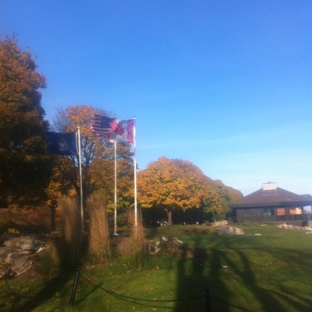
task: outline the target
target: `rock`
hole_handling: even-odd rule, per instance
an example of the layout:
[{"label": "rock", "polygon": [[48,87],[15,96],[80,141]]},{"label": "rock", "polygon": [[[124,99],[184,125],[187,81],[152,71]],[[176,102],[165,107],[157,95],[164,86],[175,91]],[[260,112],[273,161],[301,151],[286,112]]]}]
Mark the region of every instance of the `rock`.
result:
[{"label": "rock", "polygon": [[17,254],[9,254],[8,258],[7,259],[11,265],[11,268],[12,270],[17,276],[20,275],[30,269],[33,265],[32,261],[26,256],[20,256]]},{"label": "rock", "polygon": [[46,243],[44,243],[29,236],[25,237],[15,237],[5,241],[3,244],[4,246],[9,247],[14,247],[19,248],[25,250],[36,251],[45,244]]},{"label": "rock", "polygon": [[20,275],[27,271],[33,266],[33,262],[31,260],[31,256],[39,251],[44,250],[47,244],[45,241],[36,239],[35,237],[29,236],[21,236],[6,234],[2,234],[4,235],[0,235],[0,244],[2,245],[0,248],[0,279],[6,277],[11,277]]},{"label": "rock", "polygon": [[289,224],[284,223],[279,225],[278,224],[278,228],[291,229],[299,230],[312,231],[312,228],[308,227],[304,227],[296,226]]},{"label": "rock", "polygon": [[228,221],[224,220],[220,221],[217,221],[212,223],[211,225],[214,226],[227,226],[228,225]]},{"label": "rock", "polygon": [[172,243],[175,245],[179,245],[183,244],[183,242],[175,237],[172,238]]},{"label": "rock", "polygon": [[221,226],[216,229],[216,233],[219,235],[244,235],[244,231],[238,228],[233,227],[229,226]]},{"label": "rock", "polygon": [[164,237],[158,241],[150,240],[148,244],[148,249],[151,254],[155,254],[158,253],[169,255],[175,257],[184,257],[188,259],[192,259],[193,253],[182,241],[175,237],[169,238],[164,239]]}]

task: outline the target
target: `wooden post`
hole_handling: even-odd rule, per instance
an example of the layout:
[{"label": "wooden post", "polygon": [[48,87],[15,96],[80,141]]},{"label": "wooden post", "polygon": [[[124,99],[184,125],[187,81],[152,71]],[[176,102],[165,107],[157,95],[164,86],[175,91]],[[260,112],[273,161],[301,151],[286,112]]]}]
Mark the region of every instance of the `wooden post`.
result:
[{"label": "wooden post", "polygon": [[74,304],[75,297],[77,289],[80,273],[80,271],[79,267],[76,273],[75,278],[75,279],[73,287],[72,292],[70,303],[70,307],[72,307]]}]

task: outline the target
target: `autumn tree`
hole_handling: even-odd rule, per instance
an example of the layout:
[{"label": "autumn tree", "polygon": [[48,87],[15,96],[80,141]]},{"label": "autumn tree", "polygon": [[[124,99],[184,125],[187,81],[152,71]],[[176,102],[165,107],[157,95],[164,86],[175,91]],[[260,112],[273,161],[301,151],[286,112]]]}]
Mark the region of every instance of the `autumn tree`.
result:
[{"label": "autumn tree", "polygon": [[212,214],[218,214],[222,213],[222,206],[217,192],[213,185],[212,180],[205,176],[199,168],[187,161],[176,159],[172,160],[161,156],[157,161],[152,163],[144,170],[138,173],[138,195],[139,202],[142,208],[150,208],[166,211],[168,219],[168,224],[172,224],[172,214],[173,210],[178,209],[185,211],[193,208],[209,210]]},{"label": "autumn tree", "polygon": [[20,203],[38,202],[44,195],[43,191],[49,180],[50,170],[50,157],[46,154],[45,133],[49,124],[44,120],[45,112],[41,105],[41,94],[38,89],[46,87],[45,77],[36,71],[37,66],[29,51],[21,51],[14,38],[7,38],[0,42],[0,197],[3,199],[9,199],[9,203],[22,204]]},{"label": "autumn tree", "polygon": [[[217,190],[223,210],[222,214],[218,215],[217,219],[219,220],[224,219],[228,216],[231,210],[230,209],[230,203],[235,201],[243,197],[243,194],[239,191],[231,187],[224,185],[221,180],[216,180],[212,182],[215,186]],[[208,208],[206,212],[205,210],[205,215],[206,215],[208,219],[214,219],[209,210]]]},{"label": "autumn tree", "polygon": [[[76,132],[79,125],[81,133],[82,174],[84,201],[90,194],[99,194],[105,198],[109,208],[113,208],[114,192],[114,155],[113,144],[108,142],[103,138],[95,136],[90,129],[90,121],[95,114],[104,115],[109,114],[103,110],[99,110],[87,105],[79,105],[75,106],[70,106],[65,109],[58,109],[55,117],[53,121],[53,130],[60,132]],[[78,156],[58,156],[55,160],[55,169],[52,184],[51,182],[50,189],[56,186],[57,190],[54,194],[67,195],[80,195],[80,182],[78,168]],[[133,172],[132,154],[128,145],[118,144],[117,150],[118,172],[118,200],[120,204],[126,204],[130,202],[129,196],[133,198],[129,191],[133,182]]]}]

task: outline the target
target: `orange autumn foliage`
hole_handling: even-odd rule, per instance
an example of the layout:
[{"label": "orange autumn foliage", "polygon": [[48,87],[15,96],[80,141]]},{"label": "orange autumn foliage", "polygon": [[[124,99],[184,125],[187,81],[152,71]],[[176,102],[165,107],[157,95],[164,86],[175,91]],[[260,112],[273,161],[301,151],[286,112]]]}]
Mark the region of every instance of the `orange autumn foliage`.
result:
[{"label": "orange autumn foliage", "polygon": [[221,214],[223,209],[217,189],[212,180],[204,175],[200,169],[188,161],[177,159],[172,160],[161,156],[157,161],[152,163],[144,170],[138,173],[138,194],[139,202],[142,208],[146,208],[157,207],[161,209],[170,210],[178,208],[184,211],[193,208],[201,208],[210,210],[213,214]]},{"label": "orange autumn foliage", "polygon": [[50,174],[50,157],[46,155],[45,138],[45,133],[49,124],[44,119],[45,112],[41,105],[41,94],[38,89],[46,87],[45,77],[36,71],[36,64],[29,51],[21,51],[13,37],[0,41],[0,154],[0,196],[3,200],[11,198],[9,204],[17,204],[17,205],[29,203],[34,204],[38,203],[42,200],[44,187],[47,185]]}]

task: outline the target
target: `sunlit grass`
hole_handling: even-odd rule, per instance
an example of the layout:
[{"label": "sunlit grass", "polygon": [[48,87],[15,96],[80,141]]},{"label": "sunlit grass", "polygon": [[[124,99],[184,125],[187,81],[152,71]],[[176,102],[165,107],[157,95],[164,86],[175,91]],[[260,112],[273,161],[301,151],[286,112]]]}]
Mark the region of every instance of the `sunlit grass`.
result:
[{"label": "sunlit grass", "polygon": [[[301,231],[280,229],[273,225],[264,227],[258,226],[250,226],[240,227],[249,235],[239,236],[218,236],[207,226],[188,227],[178,226],[163,227],[144,231],[149,238],[176,237],[191,246],[198,258],[190,260],[159,255],[150,256],[146,255],[142,257],[141,267],[136,264],[131,257],[113,258],[107,266],[96,265],[82,268],[73,308],[69,307],[74,274],[20,284],[10,279],[9,284],[17,293],[26,297],[31,295],[35,298],[21,298],[0,290],[0,311],[48,311],[177,311],[206,311],[204,286],[210,286],[213,298],[213,311],[217,312],[246,311],[283,312],[296,311],[300,312],[311,311],[312,303],[311,289],[312,267],[312,235]],[[0,281],[1,289],[8,290],[4,281]],[[151,300],[147,301],[134,300],[133,298]],[[193,300],[182,301],[189,298]]]}]

